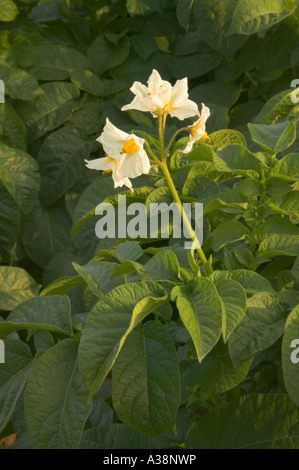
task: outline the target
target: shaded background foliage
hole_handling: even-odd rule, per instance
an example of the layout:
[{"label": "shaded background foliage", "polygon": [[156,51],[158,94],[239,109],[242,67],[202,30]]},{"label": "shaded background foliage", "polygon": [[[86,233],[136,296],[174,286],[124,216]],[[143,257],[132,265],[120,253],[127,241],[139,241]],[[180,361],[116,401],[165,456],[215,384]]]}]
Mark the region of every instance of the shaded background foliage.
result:
[{"label": "shaded background foliage", "polygon": [[[1,108],[2,144],[27,152],[37,163],[41,181],[38,199],[38,176],[35,171],[29,183],[25,174],[22,183],[28,199],[22,207],[3,190],[12,218],[4,212],[1,251],[2,261],[17,260],[34,271],[40,282],[43,274],[36,267],[44,268],[56,254],[66,248],[69,255],[72,244],[69,233],[72,218],[80,211],[77,202],[84,189],[97,175],[85,169],[84,158],[100,155],[103,149],[94,141],[102,129],[106,116],[124,130],[141,129],[154,134],[156,130],[154,119],[138,111],[121,112],[120,108],[132,99],[129,89],[134,80],[146,81],[152,69],[156,68],[164,78],[171,81],[187,76],[189,80],[190,98],[199,103],[203,101],[211,108],[212,114],[207,124],[208,133],[231,127],[249,134],[246,124],[252,120],[269,124],[295,113],[290,100],[279,112],[269,115],[263,106],[271,97],[276,96],[275,103],[284,97],[276,94],[289,89],[291,80],[296,77],[299,57],[298,40],[298,17],[294,1],[276,1],[277,14],[268,14],[257,1],[253,6],[261,16],[260,20],[245,21],[236,8],[238,1],[157,1],[95,1],[15,2],[5,0],[2,7],[8,12],[1,25],[0,74],[6,85],[7,101]],[[28,169],[36,170],[33,161],[28,156]],[[75,248],[85,248],[75,241]],[[174,125],[167,127],[169,136]]]},{"label": "shaded background foliage", "polygon": [[[298,407],[288,398],[282,372],[281,345],[285,327],[285,379],[289,393],[297,404],[299,377],[288,361],[287,348],[298,319],[298,204],[298,104],[291,100],[291,81],[299,77],[298,0],[206,0],[22,1],[0,0],[0,78],[5,81],[6,103],[0,105],[0,279],[1,338],[9,335],[6,344],[11,369],[0,369],[0,397],[8,395],[7,376],[14,376],[9,392],[14,398],[15,408],[6,401],[0,413],[5,435],[14,430],[19,436],[16,447],[52,447],[179,447],[186,442],[187,447],[298,447]],[[102,130],[106,117],[126,132],[147,132],[154,148],[157,135],[156,119],[139,111],[120,112],[121,107],[133,99],[129,89],[135,79],[145,83],[154,67],[169,82],[188,76],[190,98],[212,109],[207,125],[210,142],[196,146],[187,158],[175,152],[169,162],[175,184],[185,199],[205,202],[204,252],[213,255],[215,273],[206,265],[202,285],[215,296],[215,323],[196,352],[177,311],[183,319],[186,290],[181,278],[193,274],[185,250],[164,240],[149,249],[146,242],[119,245],[113,252],[117,240],[95,238],[94,206],[108,198],[115,204],[115,191],[110,175],[100,175],[85,168],[84,159],[103,156],[102,148],[95,140]],[[136,422],[122,402],[123,386],[112,390],[110,376],[94,396],[91,410],[87,405],[77,365],[78,338],[83,334],[79,349],[85,384],[94,389],[92,364],[109,372],[109,359],[100,364],[90,359],[88,348],[94,331],[107,335],[99,313],[109,312],[116,332],[121,321],[141,306],[133,303],[147,294],[152,299],[144,304],[161,322],[145,322],[144,327],[133,331],[112,371],[117,381],[129,358],[137,369],[140,365],[134,353],[143,343],[151,361],[155,359],[150,343],[156,338],[161,362],[173,371],[172,380],[162,384],[169,392],[169,414],[159,413],[159,403],[153,403],[154,424]],[[51,406],[53,376],[44,374],[49,358],[53,361],[61,392],[56,407],[63,405],[70,381],[77,397],[78,423],[59,435],[55,416],[42,436],[39,428]],[[150,202],[171,200],[163,179],[153,171],[134,180],[133,201]],[[222,306],[238,314],[219,340],[219,317]],[[118,310],[122,296],[133,288],[130,310]],[[169,427],[179,402],[176,436]],[[181,124],[174,119],[168,122],[166,138]],[[38,399],[51,404],[40,408],[40,418],[34,419]],[[181,397],[178,391],[178,364],[173,344],[177,349],[180,369]],[[40,397],[35,396],[38,377],[43,377]],[[24,385],[30,375],[25,394],[27,422],[24,417]],[[169,293],[175,284],[171,301],[165,304],[165,292]],[[65,357],[68,362],[67,374],[60,373]],[[197,285],[187,283],[195,299]],[[21,330],[21,342],[14,339],[15,330]],[[45,312],[44,324],[36,315],[38,311]],[[247,309],[245,321],[234,330]],[[205,304],[208,300],[201,297],[197,305]],[[86,329],[83,324],[92,308]],[[274,125],[266,133],[264,125]],[[242,413],[236,412],[236,399]],[[262,443],[257,435],[267,437]],[[96,302],[103,297],[102,307]],[[227,287],[231,296],[224,295]],[[273,154],[279,155],[275,164]]]}]

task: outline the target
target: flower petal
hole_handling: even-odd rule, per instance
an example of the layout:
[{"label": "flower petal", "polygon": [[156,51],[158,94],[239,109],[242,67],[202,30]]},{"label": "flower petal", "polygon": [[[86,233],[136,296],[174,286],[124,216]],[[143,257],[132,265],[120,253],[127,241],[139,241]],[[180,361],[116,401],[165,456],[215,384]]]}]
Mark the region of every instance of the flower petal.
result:
[{"label": "flower petal", "polygon": [[100,158],[92,160],[85,160],[87,168],[92,169],[106,171],[110,170],[114,171],[116,167],[116,164],[114,160],[108,157],[102,157],[104,158]]}]

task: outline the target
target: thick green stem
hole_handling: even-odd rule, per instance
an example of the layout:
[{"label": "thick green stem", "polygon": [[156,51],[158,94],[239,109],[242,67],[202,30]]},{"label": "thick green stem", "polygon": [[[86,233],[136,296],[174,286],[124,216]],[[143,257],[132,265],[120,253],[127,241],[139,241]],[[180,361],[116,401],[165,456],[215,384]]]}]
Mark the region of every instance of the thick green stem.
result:
[{"label": "thick green stem", "polygon": [[163,172],[168,185],[172,194],[174,200],[179,206],[183,222],[189,233],[191,240],[196,243],[197,247],[195,248],[202,263],[206,263],[207,259],[200,245],[189,219],[186,214],[182,203],[176,189],[169,171],[165,160],[165,156],[163,154],[163,162],[161,166]]}]

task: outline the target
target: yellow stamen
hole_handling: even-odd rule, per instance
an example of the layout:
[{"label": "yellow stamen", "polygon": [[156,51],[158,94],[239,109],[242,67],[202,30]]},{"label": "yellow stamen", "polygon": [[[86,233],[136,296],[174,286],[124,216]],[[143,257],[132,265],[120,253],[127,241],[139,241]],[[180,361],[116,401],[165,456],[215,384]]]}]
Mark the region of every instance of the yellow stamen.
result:
[{"label": "yellow stamen", "polygon": [[133,154],[139,152],[140,148],[136,143],[134,139],[135,138],[130,138],[132,139],[127,140],[124,144],[122,148],[122,152],[126,153],[127,154]]},{"label": "yellow stamen", "polygon": [[200,139],[207,139],[208,137],[208,135],[206,131],[204,134]]}]

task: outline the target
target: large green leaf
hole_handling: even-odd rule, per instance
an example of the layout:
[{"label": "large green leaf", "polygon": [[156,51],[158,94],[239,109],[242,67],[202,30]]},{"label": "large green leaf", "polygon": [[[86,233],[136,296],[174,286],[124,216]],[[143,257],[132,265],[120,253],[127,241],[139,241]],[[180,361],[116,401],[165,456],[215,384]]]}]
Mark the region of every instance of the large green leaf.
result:
[{"label": "large green leaf", "polygon": [[242,396],[239,402],[234,401],[213,409],[209,411],[207,415],[191,428],[187,440],[186,447],[190,449],[288,449],[299,449],[299,432],[298,428],[299,414],[299,409],[289,398],[286,394],[277,394],[251,394]]},{"label": "large green leaf", "polygon": [[228,342],[229,348],[229,352],[234,364],[239,364],[240,362],[251,358],[258,352],[268,348],[278,340],[282,336],[285,322],[285,310],[282,304],[280,304],[274,296],[268,293],[257,293],[247,300],[247,312],[243,319],[236,328],[231,335]]},{"label": "large green leaf", "polygon": [[231,279],[236,281],[240,283],[243,287],[245,291],[251,294],[262,292],[268,292],[274,294],[275,292],[268,280],[259,274],[253,271],[244,269],[238,269],[230,271],[214,271],[208,278],[214,282],[220,279]]},{"label": "large green leaf", "polygon": [[52,296],[48,297],[36,297],[25,301],[16,307],[9,315],[5,321],[0,322],[0,338],[4,338],[13,331],[25,329],[40,330],[47,330],[64,334],[70,335],[72,331],[70,301],[67,296]]},{"label": "large green leaf", "polygon": [[37,201],[40,184],[40,177],[38,171],[38,166],[35,160],[29,155],[21,150],[10,148],[5,145],[0,143],[0,179],[8,191],[23,213],[27,214],[31,211]]},{"label": "large green leaf", "polygon": [[294,122],[284,122],[270,125],[262,124],[255,124],[249,123],[248,127],[253,141],[257,143],[264,149],[268,152],[272,153],[273,152],[275,153],[283,151],[293,143],[296,137],[296,128]]},{"label": "large green leaf", "polygon": [[191,79],[204,75],[218,66],[222,59],[222,56],[217,52],[212,50],[208,50],[203,52],[186,56],[173,56],[171,63],[171,71],[175,77],[181,79],[187,76]]},{"label": "large green leaf", "polygon": [[119,65],[124,62],[128,55],[130,50],[130,42],[127,36],[120,39],[118,43],[116,44],[107,40],[103,35],[99,35],[91,44],[88,49],[87,55],[90,60],[93,71],[98,75],[100,75],[104,72],[110,68],[115,67]]},{"label": "large green leaf", "polygon": [[212,247],[214,251],[217,251],[227,244],[239,240],[241,240],[249,236],[249,230],[245,225],[240,222],[233,220],[227,220],[218,225],[215,230],[212,237]]},{"label": "large green leaf", "polygon": [[142,329],[135,329],[128,337],[113,367],[112,397],[114,409],[121,420],[132,428],[150,435],[157,436],[170,427],[175,421],[176,414],[180,401],[180,382],[178,362],[175,347],[167,330],[160,323],[146,322]]},{"label": "large green leaf", "polygon": [[19,209],[14,201],[6,190],[0,182],[0,259],[9,259],[11,250],[15,243],[19,235],[20,228],[21,224],[21,213]]},{"label": "large green leaf", "polygon": [[285,325],[285,329],[282,346],[282,364],[284,380],[285,385],[288,392],[293,401],[299,406],[299,331],[299,305],[297,305],[291,312],[288,317]]},{"label": "large green leaf", "polygon": [[66,82],[51,82],[41,85],[42,93],[33,100],[28,102],[16,105],[16,108],[26,125],[28,130],[28,139],[30,145],[34,141],[48,132],[62,125],[72,114],[72,113],[82,105],[82,100],[80,100],[80,92],[73,84]]},{"label": "large green leaf", "polygon": [[3,341],[5,350],[5,363],[0,363],[0,432],[3,430],[10,419],[16,405],[17,401],[21,394],[31,369],[32,361],[31,352],[29,346],[18,340],[7,339]]},{"label": "large green leaf", "polygon": [[274,176],[282,176],[286,179],[292,181],[299,181],[299,153],[291,153],[286,155],[275,163],[271,169],[270,174]]},{"label": "large green leaf", "polygon": [[85,134],[70,127],[65,127],[53,132],[44,140],[39,152],[37,159],[41,174],[41,201],[46,208],[55,202],[69,189],[73,186],[82,175],[85,168],[85,164],[84,160],[88,158],[91,148],[91,143]]},{"label": "large green leaf", "polygon": [[[119,423],[115,423],[105,426],[99,426],[86,429],[83,434],[81,448],[84,449],[155,449],[160,449],[159,443],[157,439],[142,433],[138,432],[123,424]],[[105,457],[103,460],[105,464],[105,458],[109,461],[109,457]]]},{"label": "large green leaf", "polygon": [[220,0],[195,0],[194,5],[194,17],[199,34],[202,40],[206,42],[209,46],[228,57],[229,59],[233,57],[234,53],[241,47],[245,38],[239,35],[229,37],[225,37],[225,33],[229,25],[233,12],[238,0],[227,0],[224,2]]},{"label": "large green leaf", "polygon": [[31,438],[35,448],[53,449],[64,448],[79,448],[84,426],[90,411],[90,406],[87,402],[88,394],[83,385],[78,368],[77,354],[78,342],[74,339],[67,339],[60,342],[45,352],[35,363],[32,369],[26,389],[24,401],[25,414]]},{"label": "large green leaf", "polygon": [[232,389],[243,381],[246,377],[252,361],[248,360],[240,363],[238,366],[234,367],[228,352],[227,346],[220,340],[216,345],[203,360],[200,364],[196,361],[190,361],[188,367],[184,372],[182,378],[182,388],[186,395],[182,397],[184,401],[188,396],[190,397],[198,389],[214,393],[222,393]]},{"label": "large green leaf", "polygon": [[237,282],[233,280],[229,279],[223,279],[214,282],[217,289],[218,294],[221,299],[223,303],[222,318],[222,333],[225,343],[229,337],[236,327],[240,322],[245,315],[246,305],[246,294],[244,288]]},{"label": "large green leaf", "polygon": [[85,386],[90,390],[90,397],[92,397],[100,388],[107,374],[112,367],[128,335],[147,315],[165,302],[167,298],[162,288],[156,283],[150,281],[146,282],[131,283],[119,286],[114,289],[99,300],[89,315],[86,324],[81,340],[79,348],[79,365]]},{"label": "large green leaf", "polygon": [[38,82],[34,76],[23,70],[18,68],[12,67],[6,64],[2,63],[0,65],[0,75],[5,84],[5,91],[11,98],[21,100],[32,100],[41,93]]},{"label": "large green leaf", "polygon": [[294,0],[238,0],[227,35],[236,34],[244,34],[246,35],[256,33],[270,27],[274,24],[280,21],[292,13],[295,8],[295,4]]},{"label": "large green leaf", "polygon": [[234,144],[228,146],[217,152],[217,154],[213,153],[213,162],[217,170],[223,172],[231,172],[239,174],[244,174],[249,176],[254,177],[258,176],[259,172],[260,165],[258,159],[247,149],[240,145]]},{"label": "large green leaf", "polygon": [[254,122],[258,123],[267,124],[274,124],[280,121],[281,119],[286,118],[292,113],[295,112],[295,116],[298,112],[298,106],[296,107],[292,101],[291,97],[292,89],[288,89],[280,92],[270,98],[264,105],[256,117],[255,116]]},{"label": "large green leaf", "polygon": [[99,262],[93,261],[83,266],[78,265],[77,263],[73,263],[74,267],[80,276],[85,280],[89,287],[92,291],[97,297],[101,297],[108,292],[118,285],[124,283],[125,281],[123,277],[112,278],[112,277],[119,265],[115,263],[104,261]]},{"label": "large green leaf", "polygon": [[19,12],[17,7],[15,3],[11,0],[0,0],[0,21],[6,22],[13,21],[18,14]]},{"label": "large green leaf", "polygon": [[63,200],[61,200],[47,209],[43,209],[39,203],[28,217],[24,221],[22,229],[22,242],[28,256],[38,265],[43,269],[54,255],[71,245],[70,231],[71,227],[71,221]]},{"label": "large green leaf", "polygon": [[177,286],[173,288],[171,296],[176,302],[180,316],[185,326],[190,334],[194,344],[199,362],[204,358],[217,342],[221,334],[222,318],[222,311],[223,307],[214,284],[205,278],[202,277],[195,280],[189,281],[186,286]]},{"label": "large green leaf", "polygon": [[279,255],[299,256],[299,235],[289,234],[269,234],[261,243],[257,252],[258,255],[264,258],[273,257]]},{"label": "large green leaf", "polygon": [[0,104],[0,125],[2,128],[1,139],[4,143],[10,147],[19,148],[20,150],[27,151],[27,134],[26,129],[24,123],[10,102]]},{"label": "large green leaf", "polygon": [[38,295],[39,287],[33,278],[22,268],[6,266],[0,266],[0,310],[12,310],[25,300]]},{"label": "large green leaf", "polygon": [[88,60],[82,53],[73,48],[58,44],[46,44],[35,46],[33,50],[36,59],[34,64],[30,71],[38,80],[45,80],[49,81],[54,80],[63,80],[69,78],[72,72],[88,68]]}]

